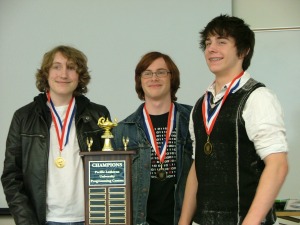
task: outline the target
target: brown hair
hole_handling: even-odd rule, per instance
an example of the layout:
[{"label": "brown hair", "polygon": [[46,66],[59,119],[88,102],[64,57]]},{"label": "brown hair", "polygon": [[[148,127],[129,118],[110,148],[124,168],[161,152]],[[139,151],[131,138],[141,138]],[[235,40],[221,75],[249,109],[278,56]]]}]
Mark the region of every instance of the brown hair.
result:
[{"label": "brown hair", "polygon": [[139,99],[144,100],[145,98],[141,83],[141,73],[145,71],[153,62],[154,61],[159,58],[163,58],[171,74],[171,101],[175,101],[177,100],[176,93],[179,88],[180,84],[180,73],[176,65],[173,61],[169,56],[159,52],[149,52],[143,56],[137,65],[135,71],[135,88],[138,95]]},{"label": "brown hair", "polygon": [[48,79],[50,67],[51,67],[56,53],[59,52],[65,57],[69,60],[76,64],[77,68],[76,71],[79,75],[79,80],[77,88],[74,90],[73,95],[78,96],[88,92],[87,86],[91,78],[88,70],[87,63],[87,58],[84,53],[74,48],[69,46],[65,46],[61,45],[54,48],[48,52],[44,54],[42,63],[40,69],[37,70],[36,75],[36,86],[39,91],[43,92],[47,92],[49,89]]}]

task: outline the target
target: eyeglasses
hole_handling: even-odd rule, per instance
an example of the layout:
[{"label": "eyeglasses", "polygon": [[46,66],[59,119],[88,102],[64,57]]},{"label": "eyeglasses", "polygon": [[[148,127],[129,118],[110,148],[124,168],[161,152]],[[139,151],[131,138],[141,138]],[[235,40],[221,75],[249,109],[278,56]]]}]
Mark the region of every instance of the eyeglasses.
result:
[{"label": "eyeglasses", "polygon": [[141,73],[141,77],[145,79],[148,79],[153,77],[153,73],[154,75],[155,73],[156,77],[161,78],[165,77],[170,73],[172,72],[162,69],[160,70],[156,70],[158,71],[154,72],[147,70]]}]

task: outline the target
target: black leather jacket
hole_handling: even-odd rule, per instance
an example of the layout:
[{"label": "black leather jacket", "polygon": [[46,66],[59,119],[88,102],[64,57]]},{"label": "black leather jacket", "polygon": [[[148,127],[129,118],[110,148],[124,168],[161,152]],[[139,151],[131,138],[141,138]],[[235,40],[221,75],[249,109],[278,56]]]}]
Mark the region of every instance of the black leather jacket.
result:
[{"label": "black leather jacket", "polygon": [[[48,170],[49,136],[49,131],[52,120],[49,108],[46,104],[47,99],[45,94],[41,94],[34,98],[34,101],[16,111],[11,122],[6,144],[6,149],[3,173],[1,179],[4,191],[9,208],[17,225],[44,225],[46,222],[46,185]],[[75,120],[77,136],[81,151],[87,151],[87,145],[86,143],[87,137],[92,137],[93,141],[92,150],[101,150],[103,146],[103,142],[101,138],[103,131],[97,124],[99,117],[111,118],[108,109],[104,106],[93,103],[83,95],[76,98],[76,109]]]}]

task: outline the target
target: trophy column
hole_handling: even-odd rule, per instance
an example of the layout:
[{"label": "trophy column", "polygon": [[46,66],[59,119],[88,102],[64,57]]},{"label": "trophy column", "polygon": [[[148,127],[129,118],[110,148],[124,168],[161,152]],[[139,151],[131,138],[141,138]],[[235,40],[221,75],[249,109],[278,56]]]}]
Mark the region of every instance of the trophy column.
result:
[{"label": "trophy column", "polygon": [[110,225],[115,225],[124,224],[128,225],[132,224],[131,180],[131,155],[136,153],[134,151],[98,151],[94,152],[83,152],[79,153],[84,157],[84,173],[85,195],[85,225],[92,225],[101,224]]}]

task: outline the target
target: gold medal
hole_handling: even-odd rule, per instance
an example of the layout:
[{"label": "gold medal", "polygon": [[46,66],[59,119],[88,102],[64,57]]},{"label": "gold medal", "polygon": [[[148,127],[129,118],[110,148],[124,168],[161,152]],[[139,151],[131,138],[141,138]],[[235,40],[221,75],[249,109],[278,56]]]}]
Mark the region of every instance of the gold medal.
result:
[{"label": "gold medal", "polygon": [[204,146],[204,151],[206,155],[210,155],[212,152],[212,144],[210,142],[206,142]]},{"label": "gold medal", "polygon": [[58,168],[63,168],[65,165],[65,159],[60,156],[56,158],[55,163]]},{"label": "gold medal", "polygon": [[213,149],[212,145],[209,140],[209,136],[208,135],[207,141],[204,145],[204,152],[206,155],[210,155],[211,154]]},{"label": "gold medal", "polygon": [[161,181],[165,180],[166,179],[166,175],[167,175],[165,170],[161,169],[160,168],[157,172],[157,179]]},{"label": "gold medal", "polygon": [[165,180],[167,176],[167,173],[163,168],[161,163],[161,168],[157,171],[156,176],[157,174],[157,179],[161,181]]},{"label": "gold medal", "polygon": [[213,147],[209,140],[209,136],[211,133],[217,119],[222,106],[229,95],[239,84],[239,82],[244,73],[244,71],[240,71],[242,72],[236,76],[231,82],[223,96],[222,100],[218,102],[213,104],[211,103],[211,99],[214,98],[212,93],[208,91],[206,93],[203,99],[202,104],[202,116],[207,136],[207,141],[204,145],[204,152],[207,156],[208,155],[212,154],[213,150]]},{"label": "gold medal", "polygon": [[51,113],[52,120],[54,124],[58,142],[59,146],[59,156],[54,160],[56,167],[61,168],[65,167],[65,159],[61,157],[61,153],[63,150],[64,146],[66,146],[68,142],[69,132],[71,128],[71,126],[75,113],[74,113],[76,108],[75,105],[75,97],[73,96],[70,100],[66,113],[65,118],[60,118],[51,99],[50,94],[50,92],[47,92],[47,97]]}]

